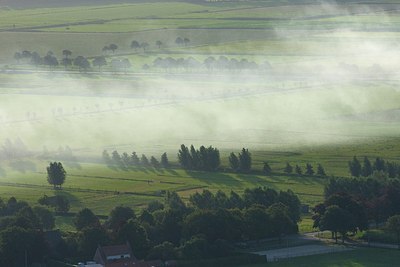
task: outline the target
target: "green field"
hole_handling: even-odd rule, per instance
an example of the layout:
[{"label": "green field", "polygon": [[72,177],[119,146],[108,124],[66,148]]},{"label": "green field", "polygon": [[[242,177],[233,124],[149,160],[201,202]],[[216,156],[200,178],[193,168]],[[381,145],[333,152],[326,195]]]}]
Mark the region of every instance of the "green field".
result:
[{"label": "green field", "polygon": [[[321,3],[316,1],[272,1],[218,1],[118,3],[75,6],[69,2],[56,7],[23,8],[23,5],[0,6],[0,197],[5,200],[12,196],[33,204],[43,195],[62,194],[70,199],[72,214],[87,206],[98,215],[106,216],[114,206],[125,205],[139,211],[152,200],[164,200],[164,191],[176,191],[187,202],[190,195],[203,189],[242,192],[247,188],[264,186],[279,190],[293,190],[304,204],[312,206],[323,201],[324,186],[330,176],[349,177],[348,162],[353,156],[374,158],[379,157],[400,163],[400,142],[399,39],[400,8],[396,1],[348,1],[344,4]],[[314,256],[272,263],[267,266],[396,266],[398,251],[361,249],[338,254]],[[33,67],[26,58],[16,62],[13,55],[24,50],[37,51],[42,57],[50,50],[61,61],[64,48],[72,51],[71,59],[81,55],[92,59],[103,54],[109,65],[80,72],[77,67]],[[211,145],[220,149],[222,163],[219,173],[186,171],[178,167],[177,154],[180,144]],[[174,167],[170,169],[138,168],[123,169],[102,163],[101,154],[104,149],[157,157],[166,151]],[[193,58],[202,63],[211,56],[218,60],[222,57],[239,61],[243,59],[260,64],[269,62],[271,69],[237,70],[200,66],[194,69],[182,67],[159,68],[152,65],[157,58],[187,59]],[[61,160],[67,172],[67,178],[62,190],[53,190],[46,180],[46,167],[50,161],[59,160],[58,151],[67,146],[71,149],[76,161]],[[230,173],[228,159],[230,152],[239,152],[242,147],[248,147],[253,157],[253,174]],[[282,172],[287,162],[304,168],[307,163],[323,165],[328,177],[287,176]],[[8,141],[17,144],[21,141],[29,152],[28,156],[9,156],[6,152]],[[73,232],[73,216],[57,216],[56,227]],[[130,59],[132,68],[117,72],[111,65],[112,59]],[[310,214],[302,214],[301,232],[313,231]],[[147,50],[129,48],[133,40],[150,44]],[[262,175],[261,171],[264,161],[272,166],[273,174],[269,176]],[[119,46],[115,52],[102,52],[103,47],[113,43]],[[177,37],[187,38],[191,41],[183,46],[175,42]],[[164,44],[159,48],[156,44],[157,40]]]},{"label": "green field", "polygon": [[358,266],[375,267],[398,266],[398,259],[400,255],[399,251],[392,250],[376,249],[358,249],[353,251],[322,255],[302,257],[293,259],[284,260],[280,262],[276,263],[270,263],[262,265],[248,265],[256,267],[269,266],[311,266],[318,266],[335,267],[339,266],[344,267],[353,267]]}]

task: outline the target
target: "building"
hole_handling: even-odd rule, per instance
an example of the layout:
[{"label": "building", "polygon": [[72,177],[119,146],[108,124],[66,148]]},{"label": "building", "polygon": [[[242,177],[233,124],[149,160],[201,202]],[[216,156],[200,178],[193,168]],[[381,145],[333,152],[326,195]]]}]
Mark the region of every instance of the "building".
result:
[{"label": "building", "polygon": [[106,267],[159,267],[164,266],[163,262],[159,260],[157,261],[143,261],[137,260],[133,254],[132,249],[128,242],[122,245],[108,246],[98,246],[94,257],[94,261],[99,265]]}]

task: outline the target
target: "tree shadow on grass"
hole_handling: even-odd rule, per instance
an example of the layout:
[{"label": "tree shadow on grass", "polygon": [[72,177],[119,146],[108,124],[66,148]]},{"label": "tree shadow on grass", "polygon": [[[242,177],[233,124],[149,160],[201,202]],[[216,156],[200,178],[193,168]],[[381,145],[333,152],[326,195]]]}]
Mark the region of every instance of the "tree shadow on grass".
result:
[{"label": "tree shadow on grass", "polygon": [[9,166],[14,170],[18,171],[22,173],[31,172],[35,172],[36,170],[36,165],[34,162],[25,160],[19,160],[17,161],[13,161],[9,163]]},{"label": "tree shadow on grass", "polygon": [[83,207],[83,203],[81,202],[79,198],[67,191],[65,191],[69,189],[64,189],[60,190],[55,190],[53,191],[55,196],[62,196],[67,198],[70,201],[71,209],[73,205],[74,206]]},{"label": "tree shadow on grass", "polygon": [[205,183],[210,184],[224,185],[234,187],[238,187],[242,185],[242,181],[241,181],[230,175],[224,173],[216,172],[212,172],[192,171],[186,171],[187,174],[192,178],[194,178],[200,181]]}]

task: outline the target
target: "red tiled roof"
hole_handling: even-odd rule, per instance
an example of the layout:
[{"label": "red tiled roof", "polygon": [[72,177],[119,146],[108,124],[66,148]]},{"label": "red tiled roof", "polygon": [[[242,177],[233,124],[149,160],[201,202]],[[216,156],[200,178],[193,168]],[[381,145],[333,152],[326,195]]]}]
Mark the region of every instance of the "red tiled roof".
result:
[{"label": "red tiled roof", "polygon": [[131,251],[128,245],[124,244],[124,245],[106,246],[101,247],[101,249],[105,256],[113,256],[118,255],[127,254],[131,255]]}]

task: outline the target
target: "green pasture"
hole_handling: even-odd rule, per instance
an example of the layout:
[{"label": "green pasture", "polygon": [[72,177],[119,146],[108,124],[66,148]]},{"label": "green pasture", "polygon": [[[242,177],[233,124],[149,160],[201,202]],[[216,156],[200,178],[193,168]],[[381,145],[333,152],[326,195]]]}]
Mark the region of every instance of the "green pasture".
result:
[{"label": "green pasture", "polygon": [[301,266],[307,267],[311,266],[338,267],[385,267],[398,266],[398,260],[400,256],[400,252],[397,250],[390,250],[369,248],[367,249],[357,249],[352,251],[330,254],[312,256],[308,256],[284,260],[280,262],[255,265],[248,265],[249,267],[276,266],[283,266],[287,267],[296,266],[296,267]]}]

